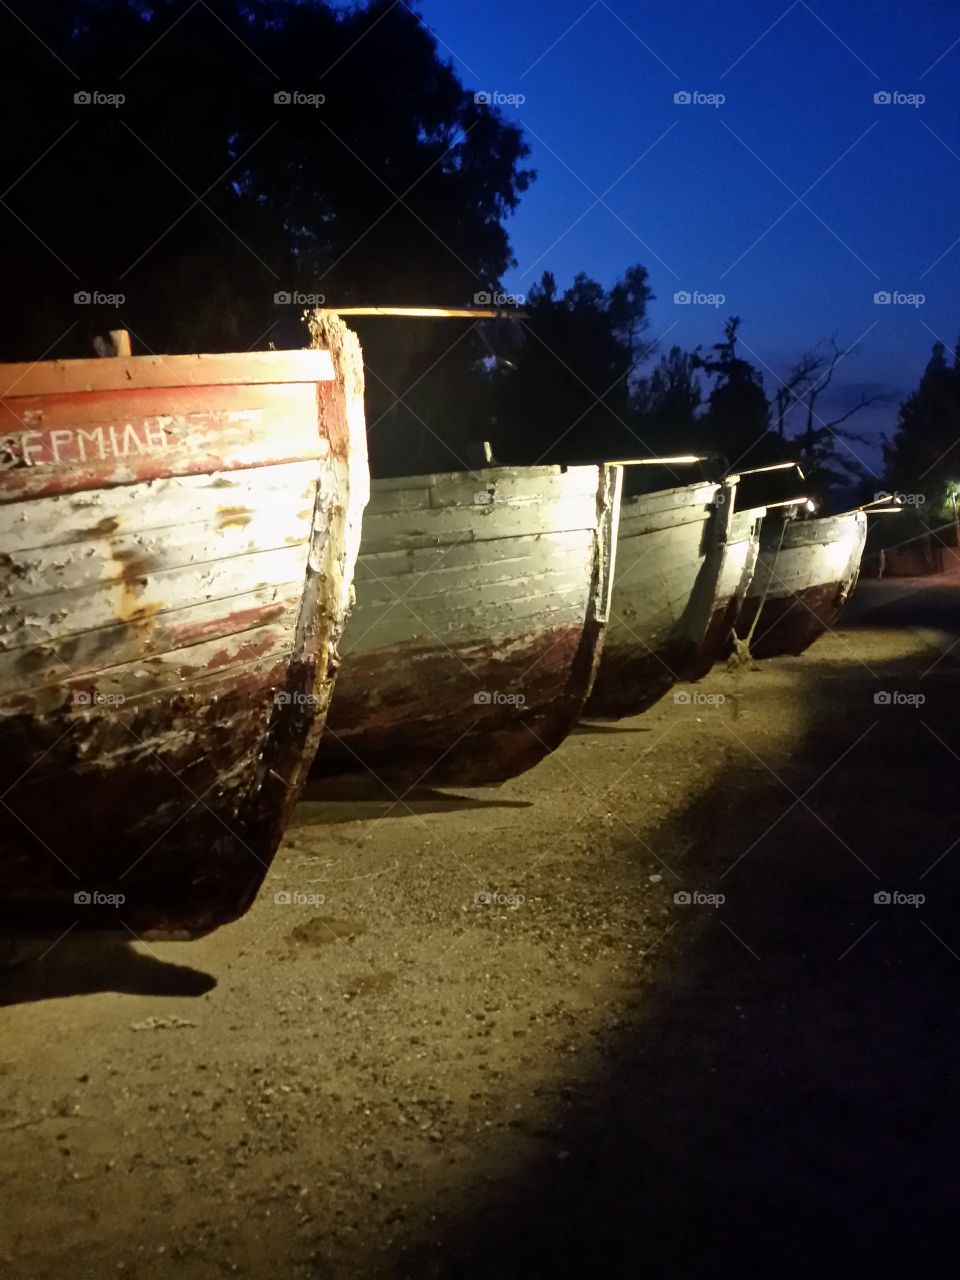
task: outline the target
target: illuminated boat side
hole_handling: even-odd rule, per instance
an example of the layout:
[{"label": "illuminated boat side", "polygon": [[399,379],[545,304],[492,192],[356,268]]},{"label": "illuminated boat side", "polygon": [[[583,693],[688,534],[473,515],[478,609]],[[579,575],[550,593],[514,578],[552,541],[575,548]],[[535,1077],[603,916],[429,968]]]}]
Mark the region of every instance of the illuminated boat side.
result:
[{"label": "illuminated boat side", "polygon": [[360,345],[343,324],[328,316],[314,320],[315,349],[230,355],[135,357],[0,366],[0,780],[6,817],[0,842],[0,930],[46,932],[85,928],[128,930],[140,937],[196,937],[244,913],[260,887],[315,751],[329,700],[368,486]]},{"label": "illuminated boat side", "polygon": [[618,466],[499,468],[373,481],[356,576],[356,601],[342,645],[342,665],[313,776],[352,775],[406,788],[415,784],[474,785],[497,783],[530,768],[557,747],[578,720],[595,673],[607,617],[622,473]]},{"label": "illuminated boat side", "polygon": [[750,654],[759,658],[801,653],[835,623],[843,605],[857,581],[867,530],[867,515],[861,510],[842,515],[815,519],[765,519],[761,533],[760,554],[755,575],[736,626],[737,635],[749,645]]},{"label": "illuminated boat side", "polygon": [[611,615],[597,678],[586,708],[587,716],[616,718],[636,714],[650,707],[679,680],[700,678],[723,652],[747,588],[756,558],[759,512],[737,513],[735,507],[737,477],[719,483],[704,482],[622,499]]}]

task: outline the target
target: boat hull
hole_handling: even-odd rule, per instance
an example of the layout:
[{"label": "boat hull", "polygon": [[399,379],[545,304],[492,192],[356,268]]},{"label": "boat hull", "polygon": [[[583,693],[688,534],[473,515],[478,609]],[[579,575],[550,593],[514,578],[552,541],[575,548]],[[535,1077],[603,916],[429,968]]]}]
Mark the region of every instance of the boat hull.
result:
[{"label": "boat hull", "polygon": [[597,677],[585,711],[589,717],[616,718],[638,714],[659,700],[677,681],[701,678],[722,653],[742,602],[756,558],[757,524],[735,511],[736,479],[718,483],[701,483],[624,500],[622,504],[610,621]]},{"label": "boat hull", "polygon": [[694,658],[682,672],[682,680],[696,680],[706,675],[715,663],[726,655],[755,572],[760,550],[760,534],[765,508],[733,511],[718,550],[720,561],[717,577],[716,600],[711,618]]},{"label": "boat hull", "polygon": [[542,467],[427,476],[374,482],[356,577],[356,602],[343,643],[343,663],[313,776],[356,776],[389,786],[497,784],[530,768],[555,749],[578,720],[595,673],[607,615],[621,477],[619,467]]},{"label": "boat hull", "polygon": [[327,321],[332,349],[242,356],[136,358],[0,368],[3,467],[0,477],[0,785],[6,817],[0,842],[0,932],[60,933],[78,928],[122,930],[139,937],[194,938],[244,913],[267,871],[319,738],[336,668],[336,647],[346,614],[367,480],[359,349],[349,333]]},{"label": "boat hull", "polygon": [[750,653],[756,658],[801,654],[834,623],[857,580],[867,531],[867,519],[862,511],[814,520],[765,522],[756,572],[736,628],[738,637],[748,643]]}]

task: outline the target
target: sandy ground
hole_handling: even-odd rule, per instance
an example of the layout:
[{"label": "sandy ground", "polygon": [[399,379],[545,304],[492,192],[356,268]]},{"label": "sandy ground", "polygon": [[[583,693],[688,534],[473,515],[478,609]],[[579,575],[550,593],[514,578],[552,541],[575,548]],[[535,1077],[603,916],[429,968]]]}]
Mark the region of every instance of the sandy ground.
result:
[{"label": "sandy ground", "polygon": [[956,1275],[960,902],[957,807],[960,584],[863,583],[839,633],[824,638],[804,657],[711,676],[633,721],[583,728],[535,771],[493,791],[304,801],[256,906],[243,921],[197,943],[153,945],[67,938],[36,967],[7,974],[0,985],[0,1278],[206,1277],[877,1276]]}]

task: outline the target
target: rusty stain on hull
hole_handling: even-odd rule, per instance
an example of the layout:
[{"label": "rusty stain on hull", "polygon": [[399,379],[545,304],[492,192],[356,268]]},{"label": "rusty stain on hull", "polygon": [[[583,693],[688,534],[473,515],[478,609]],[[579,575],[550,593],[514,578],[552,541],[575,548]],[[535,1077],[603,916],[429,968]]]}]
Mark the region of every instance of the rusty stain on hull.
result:
[{"label": "rusty stain on hull", "polygon": [[557,747],[578,720],[594,677],[607,616],[621,469],[582,467],[568,469],[544,468],[486,470],[478,477],[458,473],[375,483],[356,579],[357,606],[344,637],[342,667],[312,776],[373,778],[391,787],[496,784],[532,767]]},{"label": "rusty stain on hull", "polygon": [[[359,345],[343,324],[328,315],[312,328],[315,350],[212,357],[130,358],[0,367],[0,419],[8,433],[0,476],[0,543],[12,550],[0,570],[0,779],[7,815],[0,841],[0,931],[129,930],[141,937],[197,937],[245,912],[263,880],[316,749],[330,696],[368,486]],[[251,519],[264,529],[254,546],[238,544],[237,524]]]}]

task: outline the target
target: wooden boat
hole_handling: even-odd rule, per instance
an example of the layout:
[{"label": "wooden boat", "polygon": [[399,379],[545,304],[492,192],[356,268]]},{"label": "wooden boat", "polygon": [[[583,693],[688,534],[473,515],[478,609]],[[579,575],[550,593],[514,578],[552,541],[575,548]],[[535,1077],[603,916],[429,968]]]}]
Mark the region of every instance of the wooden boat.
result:
[{"label": "wooden boat", "polygon": [[799,655],[825,631],[832,626],[857,580],[867,529],[867,515],[861,510],[838,516],[810,519],[784,518],[765,520],[761,533],[760,556],[736,629],[738,637],[748,644],[751,655],[761,658],[784,654]]},{"label": "wooden boat", "polygon": [[342,664],[314,776],[355,775],[394,786],[425,784],[477,785],[500,782],[533,766],[560,743],[578,720],[594,676],[608,610],[622,472],[619,467],[578,466],[567,469],[545,467],[505,468],[373,481],[356,576],[356,601],[342,645]]},{"label": "wooden boat", "polygon": [[[728,652],[731,638],[753,580],[759,557],[762,522],[767,512],[765,507],[735,509],[737,493],[729,493],[726,483],[717,498],[723,496],[729,504],[729,519],[719,519],[707,561],[709,567],[712,556],[717,558],[716,581],[716,602],[702,641],[690,663],[682,664],[681,679],[688,680],[700,679]],[[707,580],[713,571],[708,567]]]},{"label": "wooden boat", "polygon": [[744,599],[756,563],[762,508],[736,512],[737,479],[734,475],[721,483],[703,482],[622,499],[611,614],[597,678],[585,711],[591,717],[621,717],[642,712],[666,693],[678,680],[692,680],[704,675],[725,650],[732,627]]},{"label": "wooden boat", "polygon": [[0,366],[0,786],[4,811],[0,850],[0,933],[113,928],[144,937],[196,937],[245,912],[264,877],[317,745],[331,689],[336,647],[346,612],[368,481],[359,344],[343,324],[328,315],[313,320],[315,350],[196,356],[144,356]]}]

